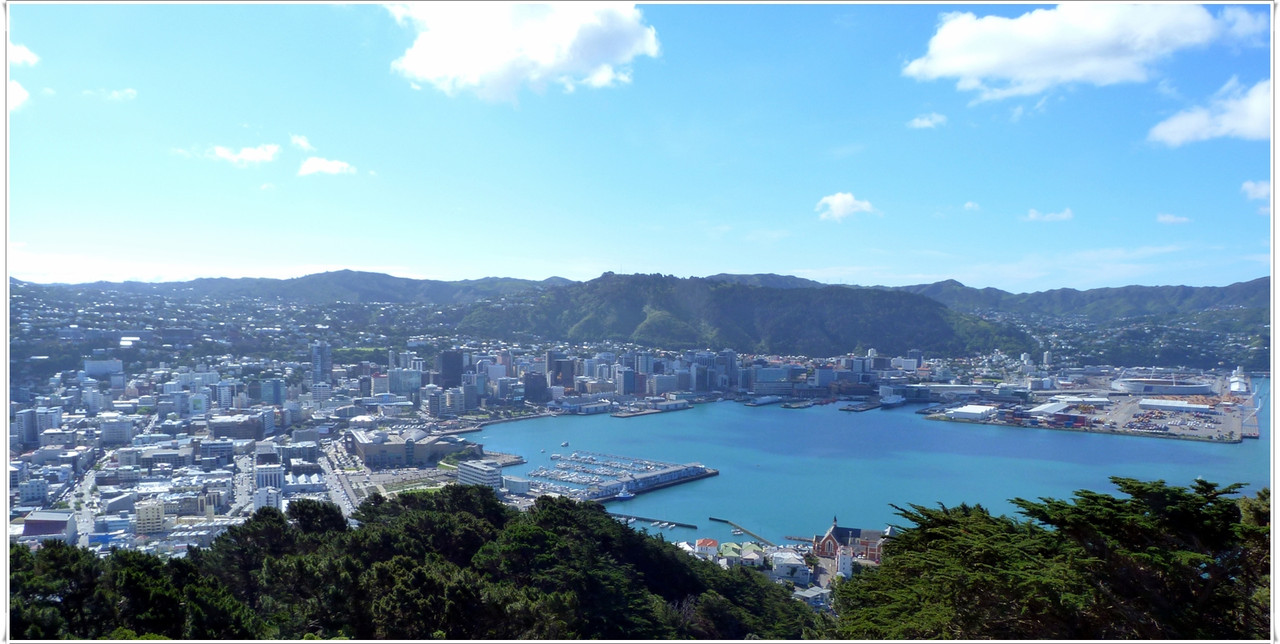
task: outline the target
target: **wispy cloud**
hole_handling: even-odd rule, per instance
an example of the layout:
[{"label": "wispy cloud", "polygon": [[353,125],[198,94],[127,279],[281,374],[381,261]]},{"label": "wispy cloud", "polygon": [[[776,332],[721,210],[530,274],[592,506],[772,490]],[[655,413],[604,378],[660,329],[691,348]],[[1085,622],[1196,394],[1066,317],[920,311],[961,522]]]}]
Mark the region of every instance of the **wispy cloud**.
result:
[{"label": "wispy cloud", "polygon": [[317,157],[310,157],[302,163],[297,174],[299,176],[304,176],[317,173],[324,174],[335,174],[356,173],[356,168],[345,162],[337,160],[330,160]]},{"label": "wispy cloud", "polygon": [[1064,221],[1072,219],[1074,215],[1070,208],[1065,208],[1064,210],[1056,213],[1041,213],[1035,209],[1031,209],[1028,214],[1023,219],[1029,221],[1054,222],[1059,221]]},{"label": "wispy cloud", "polygon": [[1188,217],[1162,213],[1157,215],[1156,219],[1158,223],[1171,225],[1180,224],[1185,224],[1191,221]]},{"label": "wispy cloud", "polygon": [[294,135],[290,134],[290,141],[294,146],[306,151],[314,151],[315,149],[309,142],[306,136],[300,135]]},{"label": "wispy cloud", "polygon": [[980,210],[980,206],[977,202],[969,201],[963,205],[963,209],[967,211],[975,211]]},{"label": "wispy cloud", "polygon": [[234,152],[230,149],[222,146],[216,146],[205,156],[226,161],[238,166],[243,167],[254,164],[273,161],[279,151],[280,146],[275,144],[263,144],[252,148],[241,148],[239,152]]},{"label": "wispy cloud", "polygon": [[874,210],[870,202],[857,200],[852,193],[840,192],[821,198],[814,210],[819,212],[819,220],[831,220],[839,222],[849,216],[859,212],[873,212]]},{"label": "wispy cloud", "polygon": [[1257,200],[1263,200],[1270,199],[1271,195],[1271,186],[1270,181],[1245,181],[1242,185],[1241,189],[1248,199]]},{"label": "wispy cloud", "polygon": [[986,16],[980,18],[969,12],[945,12],[924,56],[908,62],[902,73],[917,80],[956,79],[956,90],[977,93],[976,102],[1039,94],[1062,84],[1085,83],[1100,86],[1149,80],[1154,65],[1180,50],[1203,45],[1220,38],[1238,39],[1255,36],[1266,29],[1266,18],[1259,12],[1228,12],[1216,19],[1206,8],[1196,5],[1150,4],[1064,3],[1054,8],[1034,10],[1014,18]]},{"label": "wispy cloud", "polygon": [[466,89],[487,100],[514,100],[523,85],[540,91],[548,84],[560,85],[568,93],[579,86],[606,87],[631,82],[631,61],[642,56],[656,57],[660,49],[655,28],[645,24],[641,11],[631,4],[593,3],[561,3],[539,6],[501,3],[414,3],[386,5],[398,23],[411,25],[417,33],[414,43],[391,67],[412,81],[427,82],[451,97]]},{"label": "wispy cloud", "polygon": [[945,115],[934,112],[927,114],[918,116],[907,123],[907,127],[915,129],[931,129],[946,123],[947,119]]},{"label": "wispy cloud", "polygon": [[1258,213],[1269,216],[1271,213],[1270,201],[1271,197],[1271,182],[1265,181],[1245,181],[1242,185],[1241,189],[1248,199],[1255,200],[1264,200],[1268,202],[1258,208]]},{"label": "wispy cloud", "polygon": [[1177,147],[1186,143],[1224,137],[1252,140],[1265,140],[1270,137],[1271,95],[1271,79],[1258,82],[1246,91],[1233,76],[1213,97],[1208,106],[1196,106],[1183,111],[1155,125],[1148,133],[1148,140],[1161,143],[1171,147]]}]

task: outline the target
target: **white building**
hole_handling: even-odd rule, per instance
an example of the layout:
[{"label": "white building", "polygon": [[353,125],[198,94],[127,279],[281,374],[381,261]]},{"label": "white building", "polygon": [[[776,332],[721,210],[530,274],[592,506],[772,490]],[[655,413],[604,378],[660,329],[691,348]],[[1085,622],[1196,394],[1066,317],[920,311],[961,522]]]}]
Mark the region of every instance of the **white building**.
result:
[{"label": "white building", "polygon": [[457,473],[457,483],[467,485],[485,485],[499,490],[502,486],[503,480],[501,473],[501,467],[496,460],[483,460],[481,461],[464,461],[459,463]]},{"label": "white building", "polygon": [[268,464],[255,466],[255,484],[256,488],[261,488],[270,487],[278,489],[282,489],[284,485],[284,469],[283,465],[277,464]]},{"label": "white building", "polygon": [[19,494],[19,502],[24,505],[30,504],[43,505],[47,502],[49,489],[47,480],[40,478],[34,478],[20,482],[17,487]]},{"label": "white building", "polygon": [[282,509],[283,500],[281,490],[275,487],[262,487],[255,491],[253,496],[254,512],[264,507],[273,507],[277,509]]},{"label": "white building", "polygon": [[944,414],[948,419],[959,420],[969,420],[980,421],[988,419],[994,415],[997,409],[995,406],[977,405],[965,405],[955,409],[947,410]]}]

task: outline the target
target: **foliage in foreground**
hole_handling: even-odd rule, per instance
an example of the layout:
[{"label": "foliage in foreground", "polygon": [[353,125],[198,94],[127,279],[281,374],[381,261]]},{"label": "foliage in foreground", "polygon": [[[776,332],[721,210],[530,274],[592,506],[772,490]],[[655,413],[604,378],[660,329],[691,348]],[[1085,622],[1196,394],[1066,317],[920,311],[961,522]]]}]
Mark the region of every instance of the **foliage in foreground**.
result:
[{"label": "foliage in foreground", "polygon": [[1080,490],[1072,500],[1013,500],[1027,520],[991,515],[980,506],[898,509],[900,515],[915,524],[888,542],[883,565],[854,576],[834,590],[841,636],[854,639],[938,638],[1055,639],[1241,639],[1269,637],[1269,490],[1251,498],[1231,498],[1240,485],[1222,486],[1199,480],[1187,488],[1113,477],[1124,498]]},{"label": "foliage in foreground", "polygon": [[617,523],[597,504],[543,497],[525,514],[504,507],[487,487],[450,486],[435,494],[406,493],[389,500],[375,495],[358,510],[361,528],[350,530],[335,505],[308,501],[292,502],[288,516],[267,508],[222,536],[208,550],[194,550],[184,559],[165,560],[138,552],[116,551],[102,560],[85,550],[50,541],[34,553],[19,545],[11,547],[11,634],[17,638],[93,638],[132,633],[187,639],[320,638],[397,639],[740,638],[792,639],[829,634],[831,623],[753,570],[726,570],[688,556],[673,545]]},{"label": "foliage in foreground", "polygon": [[1116,478],[1121,497],[1080,490],[1071,501],[1014,499],[1025,519],[991,515],[980,506],[897,509],[912,524],[888,542],[883,565],[856,575],[835,588],[838,625],[790,598],[789,593],[753,570],[721,568],[689,557],[672,545],[615,522],[596,504],[544,497],[524,514],[504,507],[486,487],[450,486],[435,494],[407,493],[390,500],[375,495],[357,513],[362,526],[352,530],[333,504],[303,501],[290,504],[288,516],[267,508],[216,540],[212,547],[171,561],[132,551],[116,551],[106,558],[50,540],[35,553],[15,544],[10,551],[10,634],[19,639],[168,637],[188,639],[323,638],[395,639],[744,638],[790,639],[839,636],[854,639],[936,638],[1061,639],[1261,639],[1269,636],[1269,491],[1248,498],[1233,495],[1240,488],[1199,481],[1187,488]]}]

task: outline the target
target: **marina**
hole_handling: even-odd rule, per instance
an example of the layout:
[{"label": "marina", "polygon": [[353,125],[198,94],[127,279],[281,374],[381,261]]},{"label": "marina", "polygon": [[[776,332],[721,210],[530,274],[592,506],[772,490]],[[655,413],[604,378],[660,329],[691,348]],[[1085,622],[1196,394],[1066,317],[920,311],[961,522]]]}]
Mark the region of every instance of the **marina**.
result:
[{"label": "marina", "polygon": [[555,482],[567,490],[558,492],[580,499],[601,500],[626,500],[643,493],[699,479],[717,475],[718,471],[704,466],[700,463],[680,464],[620,455],[578,450],[568,455],[552,454],[549,459],[556,462],[551,466],[540,466],[526,473],[529,478]]}]

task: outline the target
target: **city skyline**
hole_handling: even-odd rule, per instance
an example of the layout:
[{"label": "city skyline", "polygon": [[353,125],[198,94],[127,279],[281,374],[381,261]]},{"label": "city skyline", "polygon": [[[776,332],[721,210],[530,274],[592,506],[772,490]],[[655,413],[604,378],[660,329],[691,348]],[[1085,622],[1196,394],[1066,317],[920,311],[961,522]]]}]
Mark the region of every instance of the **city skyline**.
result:
[{"label": "city skyline", "polygon": [[896,286],[949,280],[1014,292],[1144,285],[1222,286],[1271,274],[1270,5],[913,5],[727,6],[233,5],[14,5],[9,13],[9,275],[34,282],[179,281],[203,277],[294,277],[343,268],[421,279],[456,280],[490,276],[589,280],[607,271],[700,277],[720,273],[780,273],[831,283]]}]

